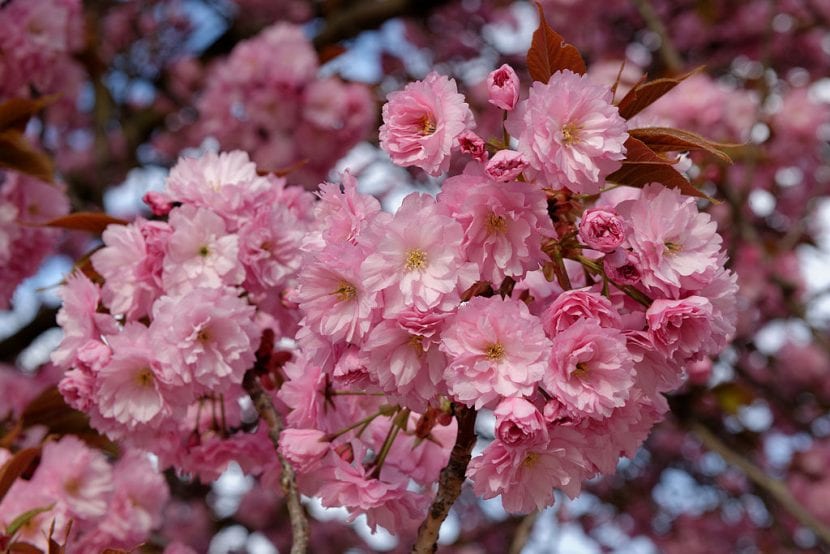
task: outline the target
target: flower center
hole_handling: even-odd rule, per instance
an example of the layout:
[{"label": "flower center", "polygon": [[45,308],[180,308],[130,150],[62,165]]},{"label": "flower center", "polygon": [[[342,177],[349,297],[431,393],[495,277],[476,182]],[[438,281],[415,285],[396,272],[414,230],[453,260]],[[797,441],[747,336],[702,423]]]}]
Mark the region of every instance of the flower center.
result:
[{"label": "flower center", "polygon": [[676,254],[682,250],[682,245],[670,241],[664,243],[666,254]]},{"label": "flower center", "polygon": [[561,130],[562,136],[562,140],[565,145],[569,146],[575,143],[579,142],[579,137],[580,127],[576,124],[571,122],[564,125]]},{"label": "flower center", "polygon": [[587,362],[580,362],[576,364],[576,368],[571,372],[571,376],[579,378],[583,377],[587,373],[589,369]]},{"label": "flower center", "polygon": [[494,361],[499,361],[504,358],[505,351],[504,346],[499,343],[492,343],[485,348],[485,355],[489,360]]},{"label": "flower center", "polygon": [[527,454],[522,463],[524,466],[529,468],[534,466],[538,460],[539,454],[535,452],[531,452]]},{"label": "flower center", "polygon": [[206,343],[210,341],[211,340],[211,336],[208,329],[206,328],[202,328],[198,331],[197,336],[197,340],[202,343]]},{"label": "flower center", "polygon": [[430,115],[424,115],[421,119],[420,123],[421,127],[421,132],[423,136],[427,136],[433,134],[436,129],[436,125],[434,121]]},{"label": "flower center", "polygon": [[507,225],[506,221],[503,217],[491,212],[487,217],[486,224],[486,228],[489,234],[502,234],[506,232]]},{"label": "flower center", "polygon": [[339,301],[347,301],[352,300],[356,297],[357,293],[355,286],[345,280],[341,280],[338,285],[338,288],[334,290],[331,294],[335,295]]},{"label": "flower center", "polygon": [[149,367],[145,367],[138,372],[135,377],[135,381],[138,386],[145,388],[152,386],[154,381],[154,377],[153,373]]},{"label": "flower center", "polygon": [[81,483],[79,479],[74,477],[66,481],[64,485],[64,489],[68,494],[72,496],[76,496],[79,492],[81,488]]},{"label": "flower center", "polygon": [[206,257],[210,255],[210,250],[208,246],[204,245],[200,247],[198,252],[201,257]]},{"label": "flower center", "polygon": [[420,353],[424,353],[423,342],[423,337],[419,335],[412,335],[409,340],[408,343],[416,352]]},{"label": "flower center", "polygon": [[405,264],[406,271],[423,270],[427,265],[427,253],[420,249],[413,249],[408,252]]}]

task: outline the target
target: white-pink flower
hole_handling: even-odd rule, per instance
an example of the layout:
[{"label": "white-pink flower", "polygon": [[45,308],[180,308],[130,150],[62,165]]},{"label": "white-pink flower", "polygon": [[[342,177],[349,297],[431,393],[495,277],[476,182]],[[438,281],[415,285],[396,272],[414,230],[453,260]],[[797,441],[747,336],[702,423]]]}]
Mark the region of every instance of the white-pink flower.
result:
[{"label": "white-pink flower", "polygon": [[619,168],[626,151],[624,144],[628,137],[626,123],[611,102],[612,96],[609,88],[593,84],[588,77],[566,70],[554,73],[547,83],[535,82],[529,91],[529,98],[521,102],[506,120],[506,128],[519,142],[519,151],[526,155],[532,167],[539,172],[547,185],[556,189],[565,188],[577,193],[596,194],[607,175]]},{"label": "white-pink flower", "polygon": [[442,337],[441,349],[446,353],[450,361],[444,375],[449,392],[456,400],[475,407],[492,406],[502,397],[518,397],[531,395],[546,370],[551,343],[545,336],[538,318],[530,314],[524,302],[512,299],[475,297],[460,307],[456,314],[448,323]]},{"label": "white-pink flower", "polygon": [[450,154],[458,136],[473,125],[473,116],[462,94],[458,93],[456,83],[453,79],[431,72],[424,80],[410,83],[403,90],[390,93],[382,111],[383,123],[379,131],[381,148],[388,153],[393,162],[403,167],[412,166],[420,167],[433,176],[448,171]]}]

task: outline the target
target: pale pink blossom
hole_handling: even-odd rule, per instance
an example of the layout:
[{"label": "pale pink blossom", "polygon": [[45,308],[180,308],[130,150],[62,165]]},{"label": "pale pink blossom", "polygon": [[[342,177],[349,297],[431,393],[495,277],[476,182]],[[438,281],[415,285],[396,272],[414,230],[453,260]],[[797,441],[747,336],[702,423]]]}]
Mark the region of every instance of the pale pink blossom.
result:
[{"label": "pale pink blossom", "polygon": [[394,163],[403,167],[416,166],[433,175],[444,173],[449,169],[450,153],[459,135],[473,126],[473,116],[463,95],[459,94],[454,80],[432,72],[424,80],[410,83],[403,90],[390,93],[382,111],[383,123],[379,131],[381,148],[388,154]]},{"label": "pale pink blossom", "polygon": [[162,292],[162,266],[164,254],[171,231],[170,227],[164,222],[144,220],[140,218],[127,225],[109,225],[101,236],[105,246],[91,256],[93,267],[104,279],[102,294],[103,299],[113,314],[125,315],[128,319],[138,319],[149,314],[153,302]]},{"label": "pale pink blossom", "polygon": [[519,142],[519,150],[526,155],[532,167],[537,170],[548,186],[558,189],[565,188],[580,194],[596,194],[607,175],[619,168],[626,152],[624,144],[628,137],[626,122],[611,103],[611,92],[609,88],[593,84],[588,77],[565,70],[554,74],[547,83],[535,82],[530,90],[529,98],[521,102],[506,120],[506,128]]},{"label": "pale pink blossom", "polygon": [[496,438],[509,447],[542,445],[548,443],[548,432],[544,417],[532,403],[522,398],[504,398],[493,411],[496,418]]},{"label": "pale pink blossom", "polygon": [[506,183],[517,179],[529,165],[528,161],[524,154],[511,150],[505,149],[499,151],[490,158],[485,167],[485,173],[494,180],[499,182]]},{"label": "pale pink blossom", "polygon": [[603,258],[603,268],[608,278],[613,282],[619,285],[636,285],[641,282],[642,276],[639,267],[638,257],[627,250],[622,248],[618,248]]},{"label": "pale pink blossom", "polygon": [[253,293],[267,293],[278,287],[284,286],[296,273],[300,267],[302,259],[300,250],[305,228],[292,212],[282,204],[261,206],[258,210],[252,212],[239,229],[239,259],[245,270],[244,288]]},{"label": "pale pink blossom", "polygon": [[513,68],[507,64],[503,65],[489,74],[487,78],[487,84],[489,95],[488,102],[504,110],[512,111],[515,107],[519,97],[520,85],[518,76]]},{"label": "pale pink blossom", "polygon": [[550,357],[550,367],[543,377],[544,388],[551,394],[559,398],[571,411],[579,412],[596,419],[607,418],[614,409],[624,405],[634,381],[634,362],[632,353],[627,349],[625,336],[617,329],[601,327],[595,320],[580,319],[553,338],[553,346]]},{"label": "pale pink blossom", "polygon": [[316,222],[321,228],[322,239],[329,244],[340,242],[356,243],[357,238],[373,218],[381,209],[379,201],[371,195],[362,194],[357,191],[357,180],[348,170],[342,174],[342,185],[327,182],[320,184],[318,193],[319,199],[314,208],[314,214]]},{"label": "pale pink blossom", "polygon": [[591,288],[584,288],[565,291],[557,296],[554,300],[545,310],[541,316],[543,328],[549,337],[553,337],[568,328],[581,319],[596,320],[602,327],[620,327],[621,323],[620,315],[609,299]]},{"label": "pale pink blossom", "polygon": [[254,361],[254,353],[259,343],[259,330],[254,321],[254,307],[238,296],[236,289],[214,289],[198,288],[182,296],[165,296],[159,299],[154,306],[152,323],[150,329],[157,354],[163,362],[163,368],[167,379],[175,383],[196,385],[197,390],[208,390],[220,392],[231,384],[240,382],[245,371],[251,367]]},{"label": "pale pink blossom", "polygon": [[307,472],[315,466],[331,448],[331,444],[325,439],[325,433],[316,429],[297,429],[289,428],[282,431],[279,441],[279,451],[292,465],[298,471],[303,473]]},{"label": "pale pink blossom", "polygon": [[478,265],[482,279],[490,280],[497,287],[506,276],[521,278],[529,271],[537,269],[549,258],[542,251],[542,240],[556,235],[547,212],[547,202],[544,192],[529,183],[516,182],[506,186],[492,180],[482,173],[480,164],[470,163],[462,175],[451,177],[446,180],[438,197],[439,209],[460,223],[464,230],[463,245],[467,258]]},{"label": "pale pink blossom", "polygon": [[165,290],[168,294],[183,294],[198,287],[217,288],[227,285],[240,285],[245,277],[245,271],[238,258],[239,246],[239,237],[235,234],[229,234],[222,219],[215,213],[206,209],[194,207],[188,204],[174,210],[170,213],[169,221],[173,231],[169,238],[168,251],[163,263],[163,282]]},{"label": "pale pink blossom", "polygon": [[656,299],[646,311],[649,333],[653,343],[666,357],[681,361],[706,353],[713,353],[715,345],[712,340],[711,322],[713,318],[713,308],[711,302],[706,298],[698,296],[692,296],[679,300]]},{"label": "pale pink blossom", "polygon": [[386,317],[411,305],[425,312],[436,307],[472,285],[478,276],[474,266],[466,261],[461,246],[464,235],[461,225],[451,218],[439,213],[435,199],[429,195],[413,193],[406,197],[393,218],[376,220],[368,235],[365,243],[371,252],[360,267],[364,277],[364,286],[375,291],[383,291]]},{"label": "pale pink blossom", "polygon": [[607,208],[592,208],[584,212],[580,220],[578,228],[579,237],[585,245],[592,249],[605,253],[610,253],[620,246],[625,238],[626,230],[624,221],[614,210]]},{"label": "pale pink blossom", "polygon": [[476,297],[461,306],[455,316],[449,321],[443,334],[441,348],[447,355],[450,361],[444,375],[450,394],[459,401],[477,408],[493,406],[502,397],[518,397],[531,395],[546,369],[551,344],[542,331],[539,319],[530,314],[525,304],[517,300],[509,299]]},{"label": "pale pink blossom", "polygon": [[652,184],[643,188],[639,199],[623,201],[616,207],[619,214],[627,220],[631,230],[622,246],[630,248],[642,277],[642,284],[651,289],[657,290],[672,298],[682,289],[697,289],[709,282],[720,265],[721,245],[722,239],[717,233],[717,225],[708,214],[699,212],[694,198],[683,196],[675,189],[670,189],[658,184]]}]

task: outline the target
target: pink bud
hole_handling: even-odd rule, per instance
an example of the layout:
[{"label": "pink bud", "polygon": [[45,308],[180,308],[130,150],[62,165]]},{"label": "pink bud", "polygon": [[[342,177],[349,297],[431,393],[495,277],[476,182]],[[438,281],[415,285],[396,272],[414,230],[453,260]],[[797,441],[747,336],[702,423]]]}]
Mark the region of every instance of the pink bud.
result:
[{"label": "pink bud", "polygon": [[505,64],[489,74],[487,80],[487,84],[489,91],[489,102],[494,105],[502,109],[509,111],[513,110],[518,100],[519,94],[519,80],[517,75],[511,66]]},{"label": "pink bud", "polygon": [[467,131],[458,136],[458,144],[461,152],[469,155],[474,159],[481,162],[485,162],[488,158],[488,154],[485,147],[485,143],[483,139],[475,133],[471,131]]},{"label": "pink bud", "polygon": [[485,173],[494,180],[501,182],[506,182],[515,180],[528,166],[528,162],[524,155],[518,152],[511,150],[501,150],[490,159],[485,168]]},{"label": "pink bud", "polygon": [[586,211],[581,218],[578,229],[579,237],[585,245],[592,249],[607,253],[614,251],[623,241],[626,235],[624,221],[614,210],[602,208],[594,208]]}]

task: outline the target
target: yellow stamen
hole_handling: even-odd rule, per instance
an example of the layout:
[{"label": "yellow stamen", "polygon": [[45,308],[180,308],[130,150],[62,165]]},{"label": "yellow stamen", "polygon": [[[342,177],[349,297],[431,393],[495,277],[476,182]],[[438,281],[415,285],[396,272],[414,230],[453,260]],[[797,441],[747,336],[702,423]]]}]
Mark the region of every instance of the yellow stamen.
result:
[{"label": "yellow stamen", "polygon": [[493,234],[502,234],[506,232],[507,226],[506,220],[502,217],[495,214],[491,212],[487,217],[486,226],[488,233]]},{"label": "yellow stamen", "polygon": [[352,300],[356,297],[357,293],[355,286],[348,282],[343,280],[338,283],[338,288],[334,290],[331,294],[337,296],[338,300],[343,301],[347,301]]},{"label": "yellow stamen", "polygon": [[499,343],[492,343],[485,348],[485,354],[488,359],[493,361],[497,361],[501,360],[504,356],[505,352],[504,346]]},{"label": "yellow stamen", "polygon": [[148,387],[152,386],[154,381],[154,377],[153,373],[150,368],[144,367],[136,374],[135,379],[136,383],[141,387]]},{"label": "yellow stamen", "polygon": [[427,255],[422,249],[413,249],[408,252],[405,264],[406,271],[423,270],[427,265]]},{"label": "yellow stamen", "polygon": [[575,143],[579,142],[579,133],[581,129],[579,126],[573,123],[568,123],[563,126],[561,130],[564,144],[569,146]]}]

